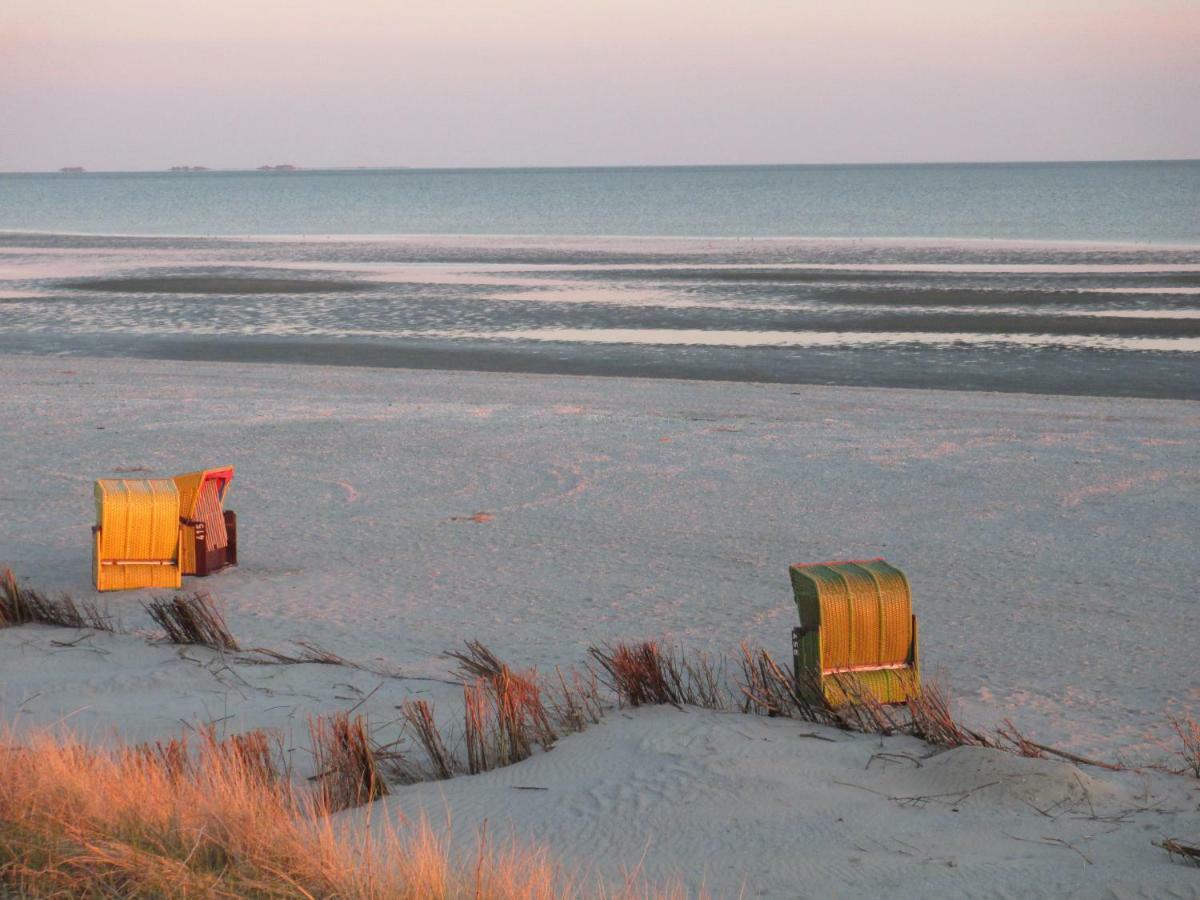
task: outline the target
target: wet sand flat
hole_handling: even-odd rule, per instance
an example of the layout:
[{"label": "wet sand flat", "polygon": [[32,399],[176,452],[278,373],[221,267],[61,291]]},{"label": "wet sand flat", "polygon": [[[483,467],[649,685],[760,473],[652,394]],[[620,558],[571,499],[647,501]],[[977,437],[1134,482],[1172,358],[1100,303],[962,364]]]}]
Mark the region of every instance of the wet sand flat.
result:
[{"label": "wet sand flat", "polygon": [[1200,398],[1200,249],[1189,247],[989,241],[490,237],[160,238],[0,234],[0,351],[18,353],[547,373],[1189,399]]},{"label": "wet sand flat", "polygon": [[58,286],[74,291],[96,291],[114,293],[136,293],[221,294],[295,294],[369,290],[369,286],[364,286],[351,281],[251,277],[189,276],[160,276],[99,279],[85,279],[63,282]]}]

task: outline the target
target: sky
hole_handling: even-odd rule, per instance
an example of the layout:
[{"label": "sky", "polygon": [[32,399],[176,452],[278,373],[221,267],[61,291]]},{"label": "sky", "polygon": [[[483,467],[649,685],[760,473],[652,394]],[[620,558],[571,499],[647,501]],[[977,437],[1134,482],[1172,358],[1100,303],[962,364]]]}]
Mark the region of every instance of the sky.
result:
[{"label": "sky", "polygon": [[0,170],[25,171],[80,165],[92,169],[154,169],[190,164],[229,168],[288,163],[304,166],[529,166],[901,162],[1200,158],[1200,0],[593,0],[0,0]]}]

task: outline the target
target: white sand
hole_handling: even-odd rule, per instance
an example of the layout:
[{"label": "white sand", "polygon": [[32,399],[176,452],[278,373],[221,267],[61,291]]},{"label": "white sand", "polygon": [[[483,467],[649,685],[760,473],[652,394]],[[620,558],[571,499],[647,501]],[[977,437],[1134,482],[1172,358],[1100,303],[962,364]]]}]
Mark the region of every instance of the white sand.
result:
[{"label": "white sand", "polygon": [[[1156,761],[1166,712],[1200,714],[1196,543],[1197,404],[1184,402],[254,365],[0,357],[0,558],[32,585],[90,597],[91,480],[139,467],[161,476],[203,465],[236,464],[231,506],[239,512],[242,567],[200,583],[220,598],[242,643],[285,648],[291,639],[313,639],[345,656],[425,676],[445,676],[442,650],[477,636],[515,664],[579,664],[591,642],[624,637],[665,637],[716,650],[749,638],[785,657],[795,614],[785,574],[788,562],[884,554],[912,578],[927,673],[943,669],[966,720],[985,726],[1010,717],[1031,736],[1082,752]],[[647,854],[648,872],[747,895],[1094,895],[1197,896],[1200,874],[1173,863],[1150,842],[1165,837],[1200,838],[1200,784],[1154,774],[1118,774],[976,751],[867,763],[880,741],[731,714],[653,710],[619,715],[527,763],[483,776],[397,790],[388,811],[452,813],[454,832],[468,839],[481,822],[547,842],[563,857],[613,871]],[[457,716],[455,687],[334,667],[255,667],[120,636],[78,637],[68,630],[29,627],[0,631],[0,718],[29,726],[66,720],[85,736],[170,737],[187,721],[280,728],[302,767],[304,719],[310,712],[361,705],[384,735],[406,696],[431,698],[447,724]],[[139,592],[103,596],[128,627],[149,627]],[[929,748],[896,738],[881,749],[919,757]],[[903,798],[949,794],[921,804]]]}]

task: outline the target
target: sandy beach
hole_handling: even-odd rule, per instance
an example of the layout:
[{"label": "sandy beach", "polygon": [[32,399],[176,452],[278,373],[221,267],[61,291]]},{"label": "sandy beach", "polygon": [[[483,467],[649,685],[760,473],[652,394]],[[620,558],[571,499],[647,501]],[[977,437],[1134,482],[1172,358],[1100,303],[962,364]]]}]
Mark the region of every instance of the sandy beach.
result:
[{"label": "sandy beach", "polygon": [[[359,704],[385,736],[404,698],[431,699],[449,724],[462,714],[457,687],[437,681],[450,671],[442,652],[477,637],[516,665],[579,665],[591,643],[657,637],[721,653],[748,639],[787,659],[789,631],[798,622],[785,571],[790,562],[883,554],[909,574],[921,623],[923,667],[949,686],[964,721],[984,727],[1012,719],[1031,737],[1072,751],[1141,764],[1166,760],[1166,716],[1200,711],[1195,603],[1196,404],[1179,401],[153,360],[0,356],[0,559],[32,586],[91,598],[88,533],[95,477],[158,477],[199,465],[237,464],[230,506],[240,515],[242,565],[205,581],[243,645],[281,647],[305,639],[401,678],[330,666],[255,667],[116,634],[64,646],[61,631],[31,626],[0,631],[0,716],[24,728],[64,721],[82,735],[138,741],[170,737],[190,722],[279,729],[298,748],[305,715]],[[396,790],[386,814],[450,814],[455,835],[472,836],[481,821],[545,843],[569,860],[614,872],[646,855],[646,871],[724,895],[787,896],[856,892],[925,895],[1195,895],[1196,876],[1151,843],[1200,830],[1196,783],[1148,771],[1117,773],[964,748],[924,760],[930,749],[904,737],[884,742],[920,765],[871,760],[880,742],[790,722],[692,710],[622,713],[524,763],[484,775]],[[99,598],[127,628],[151,630],[141,591]],[[961,801],[906,804],[896,799],[933,793]]]}]

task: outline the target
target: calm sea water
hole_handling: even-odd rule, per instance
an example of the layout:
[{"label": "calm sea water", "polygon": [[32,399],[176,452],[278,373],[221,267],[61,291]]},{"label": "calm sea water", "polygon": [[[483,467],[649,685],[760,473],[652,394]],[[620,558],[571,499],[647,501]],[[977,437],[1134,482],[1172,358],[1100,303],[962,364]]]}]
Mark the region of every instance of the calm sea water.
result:
[{"label": "calm sea water", "polygon": [[1123,241],[1200,244],[1200,161],[1100,163],[467,170],[30,174],[0,174],[0,229],[107,234],[178,235],[466,234],[707,236],[924,237]]}]

